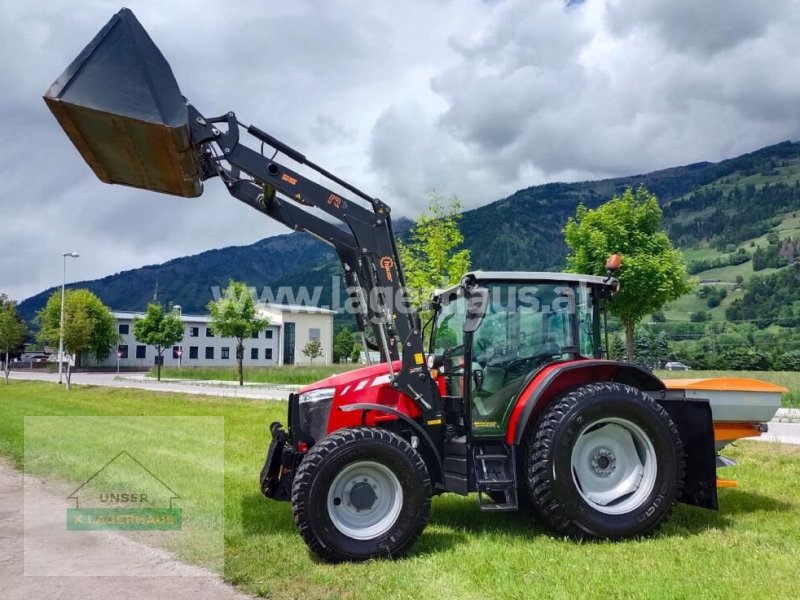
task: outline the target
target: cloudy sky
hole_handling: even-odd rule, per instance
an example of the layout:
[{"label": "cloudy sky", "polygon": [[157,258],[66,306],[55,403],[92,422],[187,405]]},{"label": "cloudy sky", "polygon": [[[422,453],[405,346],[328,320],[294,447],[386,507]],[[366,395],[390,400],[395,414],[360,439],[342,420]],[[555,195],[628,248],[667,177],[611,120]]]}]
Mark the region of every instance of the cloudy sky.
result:
[{"label": "cloudy sky", "polygon": [[[789,0],[585,0],[407,0],[403,2],[348,0],[242,1],[132,0],[128,3],[170,62],[184,94],[207,116],[235,110],[241,121],[255,124],[298,148],[312,160],[388,202],[397,214],[413,217],[424,205],[428,190],[459,195],[468,208],[487,203],[533,184],[625,175],[704,160],[719,160],[800,135],[800,4]],[[68,264],[68,280],[87,279],[216,247],[251,242],[285,230],[230,198],[219,181],[208,181],[202,198],[188,200],[101,184],[83,162],[40,99],[45,90],[119,7],[115,1],[85,0],[81,2],[1,0],[0,120],[0,290],[19,300],[61,281],[61,253],[76,250],[82,257]]]}]

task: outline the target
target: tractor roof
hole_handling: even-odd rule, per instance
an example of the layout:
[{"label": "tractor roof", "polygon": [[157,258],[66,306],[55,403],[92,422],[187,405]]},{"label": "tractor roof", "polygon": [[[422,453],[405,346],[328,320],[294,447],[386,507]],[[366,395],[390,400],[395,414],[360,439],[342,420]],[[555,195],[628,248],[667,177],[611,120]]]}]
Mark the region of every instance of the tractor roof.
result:
[{"label": "tractor roof", "polygon": [[[582,284],[592,286],[616,287],[617,283],[616,279],[609,279],[603,276],[597,276],[581,274],[550,272],[506,271],[471,271],[464,276],[472,276],[479,282],[516,282],[528,284],[543,283],[561,283]],[[442,295],[446,295],[456,290],[461,285],[458,284],[437,292]]]}]

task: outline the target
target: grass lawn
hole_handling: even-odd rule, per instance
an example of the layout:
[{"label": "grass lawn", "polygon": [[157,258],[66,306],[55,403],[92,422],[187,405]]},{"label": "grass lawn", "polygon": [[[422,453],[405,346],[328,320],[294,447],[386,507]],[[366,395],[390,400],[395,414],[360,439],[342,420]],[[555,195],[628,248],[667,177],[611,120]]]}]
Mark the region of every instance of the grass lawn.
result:
[{"label": "grass lawn", "polygon": [[[250,592],[273,598],[484,598],[589,597],[662,598],[797,597],[797,558],[800,554],[800,500],[796,494],[800,470],[800,447],[742,442],[725,454],[740,462],[725,474],[739,480],[740,488],[720,490],[720,513],[679,506],[667,524],[652,538],[620,543],[581,543],[555,538],[525,514],[481,514],[474,499],[445,495],[434,500],[430,523],[407,559],[331,566],[312,558],[294,528],[288,504],[265,500],[258,491],[257,478],[263,459],[268,422],[284,417],[285,403],[249,401],[78,386],[68,393],[53,384],[14,381],[10,386],[0,386],[0,453],[22,466],[24,415],[76,415],[223,416],[225,427],[225,579]],[[194,466],[174,455],[176,473]],[[181,454],[180,445],[168,443],[165,450]]]},{"label": "grass lawn", "polygon": [[[348,363],[342,364],[309,366],[244,367],[244,382],[255,383],[294,384],[302,385],[309,384],[332,375],[364,366],[359,364]],[[236,367],[163,367],[161,373],[163,378],[232,381],[238,381],[238,373]],[[148,375],[156,377],[156,371],[154,367]]]},{"label": "grass lawn", "polygon": [[699,371],[672,371],[660,370],[655,372],[659,377],[675,379],[690,378],[735,377],[758,379],[788,388],[790,392],[783,395],[782,402],[785,407],[800,407],[800,372],[780,371]]}]

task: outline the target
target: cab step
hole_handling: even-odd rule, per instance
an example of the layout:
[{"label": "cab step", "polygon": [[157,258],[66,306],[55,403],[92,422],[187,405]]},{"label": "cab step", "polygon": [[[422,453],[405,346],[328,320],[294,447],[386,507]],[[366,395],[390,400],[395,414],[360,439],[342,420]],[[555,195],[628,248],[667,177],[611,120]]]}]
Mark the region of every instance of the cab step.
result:
[{"label": "cab step", "polygon": [[475,481],[477,487],[479,506],[482,511],[513,511],[518,509],[515,448],[502,443],[495,442],[487,444],[475,445],[472,450]]}]

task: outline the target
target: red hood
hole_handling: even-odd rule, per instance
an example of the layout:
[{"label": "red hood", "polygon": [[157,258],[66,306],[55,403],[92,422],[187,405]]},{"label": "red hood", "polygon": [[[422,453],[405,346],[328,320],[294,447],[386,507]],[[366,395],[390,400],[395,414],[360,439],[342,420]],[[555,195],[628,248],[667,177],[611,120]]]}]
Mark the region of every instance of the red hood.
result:
[{"label": "red hood", "polygon": [[[334,375],[300,388],[299,392],[301,393],[327,387],[339,387],[357,382],[367,378],[378,377],[389,373],[389,367],[388,363],[379,363],[374,365],[348,371]],[[401,361],[394,361],[393,366],[396,373],[401,367]]]}]

